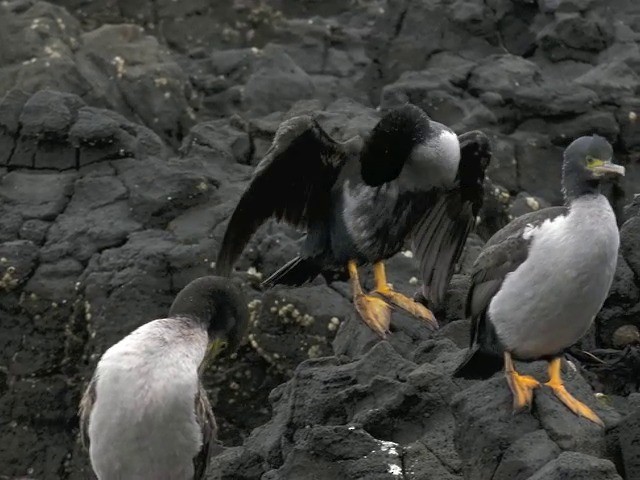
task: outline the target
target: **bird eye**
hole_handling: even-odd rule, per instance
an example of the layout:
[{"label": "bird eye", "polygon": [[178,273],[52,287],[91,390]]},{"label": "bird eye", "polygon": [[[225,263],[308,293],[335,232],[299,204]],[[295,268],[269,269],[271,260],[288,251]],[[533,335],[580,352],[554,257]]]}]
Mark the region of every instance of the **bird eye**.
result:
[{"label": "bird eye", "polygon": [[586,163],[588,167],[593,167],[599,165],[603,163],[602,160],[599,159],[590,155],[587,155],[586,158]]}]

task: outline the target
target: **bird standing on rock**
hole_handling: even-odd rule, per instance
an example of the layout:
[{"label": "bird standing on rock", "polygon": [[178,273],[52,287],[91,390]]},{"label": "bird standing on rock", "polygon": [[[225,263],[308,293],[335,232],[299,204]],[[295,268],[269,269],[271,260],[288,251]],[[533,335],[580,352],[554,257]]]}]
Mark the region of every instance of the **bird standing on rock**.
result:
[{"label": "bird standing on rock", "polygon": [[101,358],[80,403],[80,421],[83,444],[88,448],[92,466],[99,480],[170,480],[203,479],[210,457],[222,448],[217,441],[217,425],[205,391],[200,381],[200,372],[210,359],[229,346],[229,352],[237,348],[248,323],[248,312],[244,295],[226,279],[209,276],[195,279],[179,292],[172,305],[167,318],[154,320],[140,327],[107,350]]},{"label": "bird standing on rock", "polygon": [[[432,120],[418,107],[408,104],[389,111],[382,117],[365,140],[358,136],[341,143],[334,141],[310,115],[291,118],[280,125],[269,150],[257,167],[228,224],[216,262],[218,275],[229,275],[232,267],[253,234],[263,222],[272,217],[306,229],[307,234],[301,253],[263,282],[264,287],[278,284],[301,285],[321,274],[329,277],[347,272],[351,282],[355,307],[366,324],[384,339],[390,324],[390,305],[400,308],[437,328],[437,321],[429,309],[391,288],[387,283],[384,261],[401,250],[409,237],[419,261],[428,300],[435,305],[442,300],[454,268],[482,203],[484,174],[491,155],[488,139],[482,132],[474,131],[458,136],[449,128]],[[358,266],[373,264],[376,296],[363,292],[358,275]]]},{"label": "bird standing on rock", "polygon": [[576,414],[602,425],[602,421],[593,411],[568,393],[561,379],[561,353],[584,335],[606,299],[615,274],[619,244],[619,234],[614,213],[606,197],[599,193],[599,184],[606,177],[624,175],[625,167],[612,163],[613,149],[604,138],[594,135],[577,138],[564,151],[562,184],[566,205],[547,208],[524,215],[514,220],[490,238],[474,264],[465,313],[472,320],[471,343],[468,354],[453,376],[467,378],[487,378],[504,367],[507,381],[513,394],[515,411],[531,406],[534,389],[541,386],[536,379],[516,372],[512,359],[527,361],[549,358],[549,381],[545,384],[551,388],[558,399]]}]

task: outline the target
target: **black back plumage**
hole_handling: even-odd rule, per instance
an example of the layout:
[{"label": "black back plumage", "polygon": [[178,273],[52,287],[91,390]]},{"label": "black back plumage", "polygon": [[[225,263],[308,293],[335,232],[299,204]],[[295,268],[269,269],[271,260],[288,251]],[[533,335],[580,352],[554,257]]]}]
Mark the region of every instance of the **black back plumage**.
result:
[{"label": "black back plumage", "polygon": [[297,227],[307,228],[314,223],[324,221],[329,215],[331,189],[336,180],[347,154],[343,146],[328,136],[315,120],[308,116],[299,116],[283,122],[279,127],[271,147],[256,169],[248,188],[243,194],[230,219],[220,248],[216,263],[217,274],[228,276],[233,265],[256,230],[270,217],[285,221]]}]

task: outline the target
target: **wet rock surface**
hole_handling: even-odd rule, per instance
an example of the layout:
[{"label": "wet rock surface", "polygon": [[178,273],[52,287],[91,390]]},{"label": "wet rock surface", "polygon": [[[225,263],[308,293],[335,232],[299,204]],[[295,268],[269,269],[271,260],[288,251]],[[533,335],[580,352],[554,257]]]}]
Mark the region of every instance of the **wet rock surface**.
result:
[{"label": "wet rock surface", "polygon": [[[251,319],[248,335],[236,356],[210,366],[204,378],[226,448],[210,465],[210,479],[582,479],[640,479],[638,440],[640,403],[640,201],[640,120],[640,10],[634,0],[484,2],[472,0],[263,1],[259,0],[107,2],[17,0],[0,4],[0,229],[0,478],[92,479],[88,459],[78,443],[77,404],[97,359],[107,348],[142,323],[164,316],[176,292],[195,277],[210,273],[228,216],[282,120],[306,112],[339,141],[368,132],[385,109],[410,101],[459,133],[478,128],[490,134],[495,154],[488,172],[484,206],[438,316],[442,328],[436,332],[395,311],[389,341],[379,341],[356,317],[347,283],[317,279],[305,288],[261,291],[258,282],[295,254],[301,233],[269,221],[249,243],[235,271],[247,289]],[[619,216],[622,243],[614,285],[590,333],[571,350],[564,368],[568,389],[598,412],[606,423],[605,431],[573,415],[547,391],[538,390],[532,411],[512,416],[509,391],[501,373],[484,382],[453,380],[450,374],[464,353],[469,326],[462,314],[470,267],[486,238],[514,217],[560,202],[561,150],[576,136],[595,132],[608,138],[628,172],[622,182],[604,189]],[[409,249],[387,261],[389,279],[400,292],[419,296],[418,272]],[[546,375],[544,361],[524,367],[542,380]],[[371,271],[362,269],[365,288],[372,288]]]}]

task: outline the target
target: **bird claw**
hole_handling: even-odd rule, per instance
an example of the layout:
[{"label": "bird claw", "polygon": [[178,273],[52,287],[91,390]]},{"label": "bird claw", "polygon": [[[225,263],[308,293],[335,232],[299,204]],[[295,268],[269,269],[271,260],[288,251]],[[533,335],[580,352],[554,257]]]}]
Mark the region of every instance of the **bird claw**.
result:
[{"label": "bird claw", "polygon": [[521,375],[514,371],[512,372],[506,372],[506,379],[513,396],[513,409],[515,414],[524,410],[531,410],[533,398],[533,391],[540,386],[540,383],[533,377],[526,375]]},{"label": "bird claw", "polygon": [[551,381],[544,384],[551,388],[555,396],[576,415],[581,416],[604,428],[604,423],[594,411],[586,405],[575,398],[568,392],[562,383]]},{"label": "bird claw", "polygon": [[439,327],[437,320],[432,312],[422,304],[415,301],[400,293],[399,293],[389,288],[387,289],[380,289],[373,291],[382,297],[394,306],[403,310],[414,317],[422,319],[433,329],[438,329]]},{"label": "bird claw", "polygon": [[389,329],[391,318],[391,312],[389,307],[386,302],[379,298],[359,293],[354,296],[354,303],[357,311],[363,320],[380,338],[385,339],[387,333],[390,333]]}]

